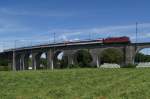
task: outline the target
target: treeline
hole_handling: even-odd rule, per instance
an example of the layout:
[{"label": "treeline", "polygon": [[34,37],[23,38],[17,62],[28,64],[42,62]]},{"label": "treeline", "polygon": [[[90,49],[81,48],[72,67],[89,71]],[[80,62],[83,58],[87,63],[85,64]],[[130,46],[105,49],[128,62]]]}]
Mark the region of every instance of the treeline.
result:
[{"label": "treeline", "polygon": [[142,53],[137,53],[135,57],[135,62],[139,63],[140,62],[150,62],[150,55],[146,55]]},{"label": "treeline", "polygon": [[0,66],[8,66],[9,61],[7,59],[1,58],[0,59]]},{"label": "treeline", "polygon": [[66,56],[63,57],[61,61],[60,59],[60,67],[63,68],[76,68],[81,67],[82,68],[87,67],[91,67],[90,64],[92,61],[93,60],[91,55],[88,50],[78,50],[80,51],[76,52],[74,57],[75,59],[74,60],[75,64],[73,65],[68,65],[68,57]]},{"label": "treeline", "polygon": [[6,71],[10,70],[10,67],[7,65],[10,63],[7,59],[1,58],[0,59],[0,71]]},{"label": "treeline", "polygon": [[[66,67],[70,68],[79,67],[83,68],[86,67],[93,67],[90,63],[93,61],[92,57],[88,50],[79,50],[75,55],[76,61],[75,65],[69,65],[69,66],[67,65],[68,61],[67,62],[67,57],[64,57],[60,62],[62,68],[66,68]],[[123,53],[119,50],[112,48],[108,49],[107,49],[102,52],[102,54],[99,53],[98,55],[99,59],[99,64],[108,63],[113,63],[122,64],[123,62]],[[95,67],[97,66],[93,66]]]},{"label": "treeline", "polygon": [[[56,65],[55,68],[79,68],[77,67],[81,68],[88,67],[94,67],[92,66],[91,66],[91,62],[93,61],[92,57],[89,51],[89,50],[84,49],[86,50],[80,50],[77,52],[76,53],[74,57],[75,57],[74,62],[76,64],[72,65],[68,65],[68,57],[63,55],[62,60],[57,60],[55,64]],[[123,54],[120,50],[112,48],[110,48],[105,50],[100,54],[98,54],[99,58],[99,64],[108,63],[115,63],[121,65],[123,64],[123,58],[124,60]],[[135,63],[144,62],[150,62],[150,55],[146,55],[141,53],[137,53],[135,57]],[[0,70],[9,70],[8,63],[9,65],[9,61],[5,59],[1,58],[0,61]],[[41,67],[38,67],[38,69],[45,69],[47,65],[47,60],[43,58],[42,57],[40,61]],[[31,63],[31,59],[29,59],[29,62],[28,60],[30,66],[32,65]]]}]

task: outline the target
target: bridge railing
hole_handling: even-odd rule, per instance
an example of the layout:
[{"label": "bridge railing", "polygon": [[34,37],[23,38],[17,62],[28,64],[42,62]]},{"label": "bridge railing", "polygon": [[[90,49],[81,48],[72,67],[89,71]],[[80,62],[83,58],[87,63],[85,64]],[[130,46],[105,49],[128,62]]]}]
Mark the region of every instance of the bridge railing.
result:
[{"label": "bridge railing", "polygon": [[75,42],[79,41],[77,42],[84,41],[89,41],[89,39],[84,39],[82,40],[67,40],[69,41],[65,40],[58,40],[54,42],[54,41],[47,40],[39,41],[23,41],[19,40],[7,42],[3,42],[0,47],[0,52],[7,51],[14,49],[21,48],[30,47],[44,45],[52,44],[65,43],[71,42]]}]

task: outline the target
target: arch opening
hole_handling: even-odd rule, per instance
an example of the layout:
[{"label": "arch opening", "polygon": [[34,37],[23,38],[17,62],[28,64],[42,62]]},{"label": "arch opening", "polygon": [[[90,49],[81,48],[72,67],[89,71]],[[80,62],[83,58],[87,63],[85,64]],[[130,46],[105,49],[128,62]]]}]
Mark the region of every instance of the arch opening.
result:
[{"label": "arch opening", "polygon": [[65,68],[68,64],[68,60],[66,56],[64,55],[64,51],[57,51],[54,55],[54,67],[57,68]]},{"label": "arch opening", "polygon": [[124,52],[118,49],[113,48],[109,48],[104,50],[99,54],[100,59],[99,57],[100,61],[100,64],[105,64],[103,63],[108,64],[115,64],[122,65],[123,63],[124,58],[123,53]]},{"label": "arch opening", "polygon": [[32,54],[29,54],[27,57],[27,70],[32,70],[33,69],[32,64]]},{"label": "arch opening", "polygon": [[[33,54],[30,53],[26,54],[23,56],[24,60],[21,60],[21,65],[22,65],[25,71],[26,70],[32,70],[33,69],[32,66],[32,55]],[[24,65],[25,66],[23,66],[23,65]]]},{"label": "arch opening", "polygon": [[92,56],[89,51],[90,50],[84,49],[82,50],[78,50],[75,54],[75,58],[76,62],[79,67],[91,67],[91,64],[89,63],[91,63],[93,59],[92,60]]},{"label": "arch opening", "polygon": [[12,69],[11,64],[12,64],[11,57],[10,56],[5,54],[1,54],[0,57],[0,71],[4,71],[11,70]]},{"label": "arch opening", "polygon": [[44,53],[40,53],[40,55],[36,57],[39,57],[39,60],[37,60],[37,69],[47,69],[47,56],[46,52],[42,52]]},{"label": "arch opening", "polygon": [[150,48],[144,48],[136,52],[134,60],[134,63],[137,64],[137,67],[150,67]]}]

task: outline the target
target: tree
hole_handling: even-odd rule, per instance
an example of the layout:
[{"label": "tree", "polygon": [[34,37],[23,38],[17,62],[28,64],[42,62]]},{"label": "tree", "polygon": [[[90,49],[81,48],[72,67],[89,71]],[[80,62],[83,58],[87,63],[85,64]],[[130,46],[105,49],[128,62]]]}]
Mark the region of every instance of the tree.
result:
[{"label": "tree", "polygon": [[137,53],[135,57],[135,62],[150,62],[150,55],[146,55],[142,53]]},{"label": "tree", "polygon": [[47,66],[47,59],[43,58],[41,58],[40,61],[40,65],[41,65],[45,66],[41,68],[40,66],[39,69],[45,69],[43,68]]},{"label": "tree", "polygon": [[114,63],[121,64],[123,61],[123,53],[119,50],[114,48],[110,48],[105,50],[104,50],[100,56],[101,62],[104,63]]},{"label": "tree", "polygon": [[90,64],[89,64],[92,60],[92,58],[88,50],[79,50],[76,54],[76,58],[79,66],[82,67],[90,67]]},{"label": "tree", "polygon": [[1,58],[0,59],[0,66],[8,66],[9,61],[7,59]]},{"label": "tree", "polygon": [[60,62],[60,67],[62,68],[66,68],[68,65],[68,57],[67,56],[63,56],[62,59],[63,60],[59,60]]}]

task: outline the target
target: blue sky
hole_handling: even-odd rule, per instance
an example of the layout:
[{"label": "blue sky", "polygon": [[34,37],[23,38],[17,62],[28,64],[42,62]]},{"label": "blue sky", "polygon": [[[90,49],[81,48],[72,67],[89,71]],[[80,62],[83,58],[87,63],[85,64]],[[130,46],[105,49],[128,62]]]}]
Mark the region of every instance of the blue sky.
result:
[{"label": "blue sky", "polygon": [[150,42],[150,15],[149,10],[150,12],[150,5],[149,7],[150,1],[148,0],[1,0],[0,5],[0,38],[1,48],[8,48],[14,46],[14,41],[17,40],[17,46],[35,44],[35,42],[40,42],[53,41],[53,33],[56,32],[56,41],[66,40],[70,40],[87,39],[92,38],[92,39],[108,37],[113,36],[129,36],[134,43],[135,39],[135,23],[137,22],[139,23],[138,28],[138,42]]}]

